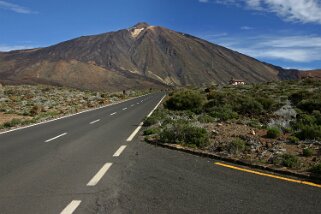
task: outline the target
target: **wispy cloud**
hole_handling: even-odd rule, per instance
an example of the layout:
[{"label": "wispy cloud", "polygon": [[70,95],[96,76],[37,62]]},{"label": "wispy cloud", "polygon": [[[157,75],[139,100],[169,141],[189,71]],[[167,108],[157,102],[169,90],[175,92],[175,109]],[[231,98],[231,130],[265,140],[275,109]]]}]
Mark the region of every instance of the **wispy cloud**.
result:
[{"label": "wispy cloud", "polygon": [[34,14],[38,12],[33,11],[30,9],[26,7],[25,7],[15,4],[5,1],[0,1],[0,9],[2,9],[12,11],[16,13],[27,14]]},{"label": "wispy cloud", "polygon": [[239,52],[250,56],[264,60],[275,59],[291,62],[306,63],[318,61],[321,61],[321,37],[313,35],[302,35],[290,36],[284,35],[278,36],[264,35],[266,36],[242,37],[239,36],[235,37],[224,37],[209,39],[211,41]]},{"label": "wispy cloud", "polygon": [[207,34],[203,36],[204,38],[209,39],[215,38],[219,38],[223,37],[228,36],[228,33],[222,32],[224,33],[219,33]]},{"label": "wispy cloud", "polygon": [[6,52],[7,51],[18,50],[27,49],[31,49],[36,47],[29,45],[10,45],[0,44],[0,51]]},{"label": "wispy cloud", "polygon": [[255,28],[248,26],[241,26],[240,29],[243,30],[253,30]]},{"label": "wispy cloud", "polygon": [[306,23],[316,23],[321,24],[321,0],[212,0],[210,1],[202,1],[203,3],[208,2],[212,2],[220,4],[226,4],[235,6],[239,7],[243,7],[250,10],[275,13],[276,14],[286,21]]}]

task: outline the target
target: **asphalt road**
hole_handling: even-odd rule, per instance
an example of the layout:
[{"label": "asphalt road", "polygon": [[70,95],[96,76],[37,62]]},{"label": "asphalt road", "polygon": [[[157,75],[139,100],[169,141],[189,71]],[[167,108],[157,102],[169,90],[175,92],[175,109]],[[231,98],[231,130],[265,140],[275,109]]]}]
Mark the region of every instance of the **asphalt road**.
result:
[{"label": "asphalt road", "polygon": [[294,183],[234,170],[215,165],[213,160],[149,145],[141,141],[135,134],[140,123],[155,107],[165,94],[157,93],[137,98],[118,104],[47,123],[7,133],[0,135],[0,213],[46,214],[55,213],[190,213],[321,213],[321,188]]}]

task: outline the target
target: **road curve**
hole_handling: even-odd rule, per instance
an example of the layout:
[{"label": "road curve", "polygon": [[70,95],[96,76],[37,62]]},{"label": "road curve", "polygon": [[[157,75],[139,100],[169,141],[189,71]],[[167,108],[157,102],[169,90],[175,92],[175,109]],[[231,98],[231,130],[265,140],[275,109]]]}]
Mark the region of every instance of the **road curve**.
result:
[{"label": "road curve", "polygon": [[48,213],[202,213],[321,213],[321,188],[313,187],[260,176],[234,170],[215,165],[213,160],[197,157],[192,155],[157,147],[143,143],[137,136],[142,120],[157,106],[165,94],[155,93],[123,102],[118,104],[47,123],[3,134],[0,134],[0,213],[23,213],[27,214]]}]

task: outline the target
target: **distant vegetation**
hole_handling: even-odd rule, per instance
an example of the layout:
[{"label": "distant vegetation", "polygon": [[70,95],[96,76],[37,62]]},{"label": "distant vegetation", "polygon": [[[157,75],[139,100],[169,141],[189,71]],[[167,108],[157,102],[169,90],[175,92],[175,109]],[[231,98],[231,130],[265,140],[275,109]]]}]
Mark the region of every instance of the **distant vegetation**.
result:
[{"label": "distant vegetation", "polygon": [[225,156],[260,163],[271,164],[275,167],[285,167],[307,172],[320,173],[321,133],[321,81],[308,79],[300,81],[292,81],[276,82],[239,86],[215,86],[208,88],[197,88],[176,90],[170,93],[164,103],[163,108],[158,109],[151,117],[146,119],[145,124],[147,128],[145,133],[147,140],[171,144],[178,144],[210,151]]},{"label": "distant vegetation", "polygon": [[2,86],[0,83],[0,129],[8,129],[14,127],[26,125],[51,119],[64,115],[75,113],[83,110],[100,106],[119,101],[130,97],[137,96],[147,93],[150,90],[142,91],[128,91],[124,94],[123,92],[113,93],[79,90],[69,88],[40,85],[32,85],[34,86],[26,85],[16,86],[10,85]]}]

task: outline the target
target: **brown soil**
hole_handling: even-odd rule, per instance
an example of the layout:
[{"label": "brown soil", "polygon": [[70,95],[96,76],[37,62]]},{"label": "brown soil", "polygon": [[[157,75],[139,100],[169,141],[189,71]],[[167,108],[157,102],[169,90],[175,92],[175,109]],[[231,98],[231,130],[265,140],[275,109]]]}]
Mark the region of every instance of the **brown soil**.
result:
[{"label": "brown soil", "polygon": [[27,117],[14,114],[5,114],[2,112],[0,112],[0,125],[5,124],[3,123],[9,122],[13,119],[30,119],[30,117]]}]

